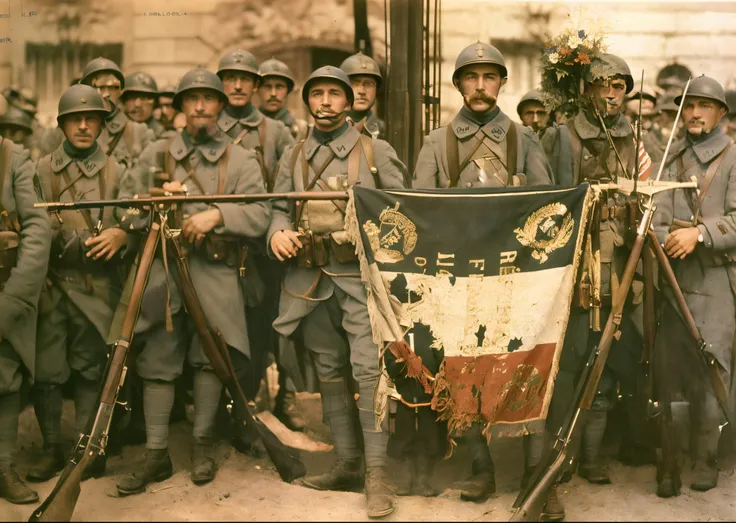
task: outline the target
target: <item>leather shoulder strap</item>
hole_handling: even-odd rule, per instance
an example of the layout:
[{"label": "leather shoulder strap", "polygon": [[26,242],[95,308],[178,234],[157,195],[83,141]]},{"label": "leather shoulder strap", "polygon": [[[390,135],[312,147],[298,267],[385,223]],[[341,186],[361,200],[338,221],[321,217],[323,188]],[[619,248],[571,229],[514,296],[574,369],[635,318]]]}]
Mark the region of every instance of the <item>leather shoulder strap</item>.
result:
[{"label": "leather shoulder strap", "polygon": [[734,143],[732,140],[729,145],[721,151],[721,153],[712,161],[707,170],[703,181],[703,185],[698,198],[699,203],[702,204],[723,159]]},{"label": "leather shoulder strap", "polygon": [[297,142],[292,150],[290,161],[290,173],[293,177],[299,154],[301,151],[306,140],[301,140]]},{"label": "leather shoulder strap", "polygon": [[[109,142],[106,154],[111,157],[120,140],[123,136],[124,132],[123,130],[112,137],[111,141]],[[126,128],[128,127],[126,124]]]},{"label": "leather shoulder strap", "polygon": [[449,187],[452,188],[456,187],[459,181],[460,176],[459,159],[459,147],[457,138],[450,126],[446,126],[446,152],[448,164],[450,183]]},{"label": "leather shoulder strap", "polygon": [[580,176],[582,153],[582,142],[574,126],[574,121],[571,117],[566,123],[568,130],[568,136],[570,143],[573,162],[573,186],[577,186],[580,182]]},{"label": "leather shoulder strap", "polygon": [[507,162],[507,171],[509,180],[516,174],[518,151],[518,131],[515,123],[511,122],[506,138],[507,142],[506,156]]},{"label": "leather shoulder strap", "polygon": [[219,173],[218,194],[225,194],[226,187],[228,174],[228,167],[230,156],[232,144],[228,144],[226,149],[223,155],[220,159],[219,164]]}]

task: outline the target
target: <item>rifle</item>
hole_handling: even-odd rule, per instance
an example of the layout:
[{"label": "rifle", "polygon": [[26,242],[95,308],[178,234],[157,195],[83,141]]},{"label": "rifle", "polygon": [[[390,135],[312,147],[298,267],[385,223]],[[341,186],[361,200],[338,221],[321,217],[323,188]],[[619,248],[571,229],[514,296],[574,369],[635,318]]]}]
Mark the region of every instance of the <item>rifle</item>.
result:
[{"label": "rifle", "polygon": [[234,203],[255,202],[282,199],[283,200],[348,200],[348,193],[343,191],[327,192],[298,192],[276,193],[245,194],[207,195],[175,195],[168,193],[164,196],[153,196],[137,195],[130,199],[94,200],[81,200],[73,202],[48,202],[33,204],[37,208],[44,208],[51,212],[108,207],[131,208],[151,207],[157,209],[164,209],[176,204],[193,203]]},{"label": "rifle", "polygon": [[113,345],[111,353],[108,357],[104,379],[98,398],[99,406],[94,417],[90,419],[87,430],[80,436],[62,473],[53,490],[40,507],[32,513],[29,521],[70,521],[81,490],[81,482],[84,471],[97,456],[105,452],[110,425],[118,394],[127,373],[126,361],[140,309],[144,292],[160,236],[160,223],[153,222],[148,233],[140,256],[130,300],[125,316],[120,337]]},{"label": "rifle", "polygon": [[650,200],[637,229],[637,235],[624,271],[618,292],[614,297],[613,304],[598,346],[592,352],[583,379],[579,380],[576,392],[577,405],[574,413],[563,426],[561,430],[567,436],[562,439],[558,438],[546,461],[541,461],[532,477],[537,481],[530,481],[527,489],[518,496],[514,504],[515,512],[510,521],[538,521],[551,490],[556,484],[564,468],[573,465],[575,458],[572,448],[572,440],[576,439],[583,424],[581,419],[591,409],[614,337],[619,329],[625,304],[652,220],[655,207]]},{"label": "rifle", "polygon": [[286,447],[262,422],[253,416],[248,405],[248,401],[236,376],[228,346],[219,330],[209,324],[192,282],[187,259],[181,247],[177,235],[167,232],[167,240],[173,248],[173,254],[175,261],[172,272],[175,284],[180,291],[184,305],[201,341],[204,352],[211,364],[215,373],[227,389],[236,405],[235,413],[242,417],[239,421],[245,425],[250,424],[255,428],[282,480],[288,483],[306,474],[306,469],[295,452]]}]

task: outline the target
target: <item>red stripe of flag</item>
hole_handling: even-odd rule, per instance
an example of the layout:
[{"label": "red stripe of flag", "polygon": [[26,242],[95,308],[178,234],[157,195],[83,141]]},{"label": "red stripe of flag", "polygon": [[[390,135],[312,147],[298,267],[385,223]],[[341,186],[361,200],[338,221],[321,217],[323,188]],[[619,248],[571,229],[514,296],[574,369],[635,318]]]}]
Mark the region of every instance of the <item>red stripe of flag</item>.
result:
[{"label": "red stripe of flag", "polygon": [[646,151],[642,142],[639,145],[639,152],[638,156],[639,160],[639,179],[643,181],[648,179],[651,174],[652,170],[652,162],[650,157]]}]

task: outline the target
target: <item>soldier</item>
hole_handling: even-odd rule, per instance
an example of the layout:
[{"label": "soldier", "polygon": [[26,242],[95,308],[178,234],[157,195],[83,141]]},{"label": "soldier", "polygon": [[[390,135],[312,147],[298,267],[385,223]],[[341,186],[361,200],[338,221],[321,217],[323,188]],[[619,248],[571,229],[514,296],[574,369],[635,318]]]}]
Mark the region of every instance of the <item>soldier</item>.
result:
[{"label": "soldier", "polygon": [[22,141],[11,140],[17,143],[22,143],[30,153],[32,161],[36,162],[41,157],[41,143],[45,130],[36,117],[38,102],[38,97],[30,88],[23,88],[19,90],[11,88],[5,90],[9,103],[25,113],[31,123],[31,133]]},{"label": "soldier", "polygon": [[235,50],[223,56],[219,64],[217,74],[221,79],[228,98],[228,104],[218,120],[218,126],[238,145],[247,150],[254,150],[258,156],[264,181],[269,189],[273,187],[275,170],[285,149],[294,143],[289,131],[282,123],[265,117],[252,103],[253,94],[258,90],[261,80],[258,70],[258,64],[254,56],[247,51]]},{"label": "soldier", "polygon": [[23,111],[14,106],[10,106],[4,114],[0,115],[0,136],[20,145],[30,152],[28,140],[33,134],[33,120]]},{"label": "soldier", "polygon": [[6,138],[0,138],[0,497],[14,504],[35,503],[39,495],[24,484],[13,468],[12,455],[16,446],[21,408],[21,387],[24,377],[32,381],[35,373],[37,304],[48,262],[50,242],[50,228],[47,212],[33,207],[39,198],[34,166],[29,157],[29,153]]},{"label": "soldier", "polygon": [[[365,491],[369,517],[385,516],[394,510],[394,499],[385,484],[384,471],[387,437],[376,421],[373,400],[380,373],[378,347],[373,343],[365,289],[360,279],[360,271],[354,249],[342,231],[344,203],[327,201],[323,204],[311,202],[297,206],[292,216],[283,202],[274,203],[274,216],[267,235],[270,253],[281,261],[291,260],[297,263],[287,268],[280,303],[280,315],[273,325],[279,334],[289,337],[300,327],[305,346],[313,355],[319,380],[324,416],[330,428],[338,459],[328,473],[304,478],[303,485],[320,490],[347,490],[359,488],[363,483],[359,445],[349,406],[350,398],[346,377],[349,360],[359,388],[357,403],[364,441],[366,466]],[[364,186],[390,189],[403,187],[406,170],[388,143],[362,135],[345,120],[353,100],[353,91],[348,76],[338,68],[327,66],[313,72],[305,84],[301,97],[315,120],[315,126],[307,139],[286,150],[278,172],[274,192],[342,190],[358,182]]]},{"label": "soldier", "polygon": [[155,81],[152,76],[146,73],[141,72],[129,75],[125,79],[125,87],[122,92],[120,100],[123,105],[124,111],[128,118],[134,122],[145,124],[152,132],[156,140],[160,139],[165,132],[165,128],[152,116],[157,103],[158,93],[158,88]]},{"label": "soldier", "polygon": [[99,57],[89,62],[83,70],[80,83],[96,88],[102,97],[106,106],[110,112],[104,123],[102,133],[98,139],[104,153],[112,157],[118,162],[124,162],[129,167],[134,166],[143,150],[154,141],[154,133],[145,124],[130,121],[119,108],[117,104],[125,85],[125,79],[118,65],[112,61],[105,58]]},{"label": "soldier", "polygon": [[657,98],[653,91],[645,86],[645,90],[641,92],[637,91],[627,98],[626,109],[626,114],[635,130],[639,115],[639,101],[641,98],[641,121],[642,125],[641,138],[644,147],[653,162],[657,163],[661,162],[666,144],[666,139],[662,132],[658,121],[659,109],[657,106]]},{"label": "soldier", "polygon": [[340,67],[349,77],[354,91],[355,102],[348,116],[359,131],[375,138],[383,138],[385,133],[385,124],[373,113],[372,109],[375,104],[378,92],[383,80],[378,64],[370,57],[360,52],[349,57],[343,61]]},{"label": "soldier", "polygon": [[158,92],[158,105],[161,113],[159,122],[163,126],[165,130],[175,130],[174,122],[178,112],[173,107],[173,100],[176,89],[176,86],[168,84]]},{"label": "soldier", "polygon": [[[194,413],[191,480],[199,486],[214,479],[216,466],[213,456],[215,416],[223,388],[203,351],[198,337],[189,333],[187,316],[174,282],[168,283],[173,332],[167,332],[167,278],[162,260],[158,258],[152,268],[136,332],[141,349],[136,360],[137,371],[144,381],[143,398],[147,438],[145,462],[142,470],[120,480],[116,487],[121,496],[143,492],[147,484],[172,476],[172,466],[168,451],[168,427],[175,394],[175,381],[182,373],[185,360],[194,368]],[[146,192],[162,180],[165,191],[181,192],[186,184],[189,194],[221,194],[264,193],[265,189],[255,153],[230,145],[230,140],[217,126],[218,115],[228,101],[222,83],[216,75],[198,67],[182,77],[173,101],[174,108],[187,116],[187,127],[172,138],[158,141],[144,152],[131,178],[138,183],[126,196],[132,196],[133,191]],[[271,209],[266,201],[257,203],[185,204],[180,217],[170,217],[179,223],[187,250],[192,280],[209,322],[220,330],[227,344],[239,379],[248,374],[250,356],[243,287],[244,239],[262,237],[268,226]]]},{"label": "soldier", "polygon": [[272,57],[260,64],[259,71],[261,82],[259,92],[262,102],[259,110],[269,118],[282,122],[290,131],[294,140],[301,140],[305,138],[308,131],[308,126],[307,122],[294,116],[286,105],[288,96],[293,90],[295,84],[293,74],[286,64]]},{"label": "soldier", "polygon": [[[31,466],[27,476],[28,481],[46,481],[64,467],[64,453],[61,446],[62,385],[73,376],[76,429],[81,434],[95,408],[99,385],[103,375],[107,353],[106,341],[120,289],[116,271],[126,250],[128,235],[119,226],[111,209],[85,211],[62,211],[52,216],[52,248],[47,281],[39,303],[38,340],[36,367],[36,381],[32,396],[35,411],[44,441],[43,453],[37,462]],[[43,157],[38,164],[38,175],[46,202],[75,201],[81,199],[110,199],[118,197],[119,181],[124,177],[124,167],[105,155],[96,141],[109,112],[99,94],[90,86],[76,85],[67,89],[59,101],[57,121],[65,136],[65,141],[53,154]],[[84,473],[98,476],[104,473],[105,459],[102,455]]]},{"label": "soldier", "polygon": [[[657,105],[660,113],[656,116],[656,121],[662,135],[665,145],[669,137],[670,132],[674,126],[678,110],[678,106],[674,102],[675,96],[670,94],[660,95]],[[683,138],[683,129],[682,120],[677,123],[677,133],[674,139],[675,140]]]},{"label": "soldier", "polygon": [[[574,185],[587,181],[610,180],[636,172],[639,159],[632,127],[623,114],[624,98],[633,88],[633,80],[628,66],[624,60],[615,55],[605,54],[595,59],[590,71],[597,71],[595,76],[589,72],[585,84],[585,92],[592,94],[591,105],[582,108],[566,122],[572,148]],[[640,302],[641,294],[634,294],[627,303],[621,326],[622,337],[614,342],[601,378],[598,391],[583,429],[581,459],[578,474],[592,483],[607,484],[611,481],[599,463],[599,453],[606,426],[608,412],[613,406],[617,384],[629,418],[633,420],[639,412],[637,403],[642,341],[632,319],[632,304]],[[556,430],[568,408],[575,380],[590,351],[598,345],[601,333],[590,330],[590,312],[580,304],[590,303],[590,296],[582,297],[576,294],[574,298],[549,417],[551,426]],[[600,246],[601,283],[600,326],[605,325],[620,281],[628,254],[623,236],[627,228],[628,207],[619,193],[604,194],[600,224]],[[636,423],[630,423],[628,439],[634,450],[643,450],[643,421],[638,418]],[[606,136],[606,128],[622,163],[622,167]],[[623,443],[621,453],[630,454],[629,443]]]},{"label": "soldier", "polygon": [[[664,181],[688,181],[693,175],[698,179],[699,192],[669,191],[658,196],[654,228],[672,262],[673,270],[705,343],[704,350],[716,359],[724,380],[728,385],[731,366],[731,349],[736,329],[736,308],[733,292],[735,280],[733,260],[736,231],[734,216],[736,185],[736,150],[730,137],[725,134],[719,123],[729,110],[723,88],[715,79],[701,75],[691,82],[686,98],[677,97],[674,102],[682,105],[682,119],[686,129],[686,138],[672,145],[663,176]],[[671,394],[683,394],[689,403],[691,425],[693,434],[691,451],[694,461],[693,490],[704,491],[715,488],[718,479],[717,456],[720,432],[721,412],[711,384],[698,359],[692,337],[684,326],[672,294],[667,288],[660,318],[660,325],[655,352],[655,383],[666,381]],[[675,495],[672,477],[666,473],[658,477],[658,497],[670,497]]]},{"label": "soldier", "polygon": [[664,94],[669,94],[676,96],[681,93],[688,79],[692,78],[692,73],[689,68],[681,64],[673,63],[662,68],[658,73],[656,79],[657,86],[661,89]]},{"label": "soldier", "polygon": [[[286,148],[295,144],[289,130],[282,122],[265,117],[252,103],[252,96],[260,87],[261,78],[255,57],[247,51],[237,50],[227,54],[221,59],[217,73],[223,83],[229,102],[218,121],[218,126],[233,139],[235,144],[245,149],[254,151],[259,161],[264,182],[270,192],[273,187],[276,168]],[[295,392],[296,388],[281,363],[277,337],[271,326],[278,314],[278,298],[283,277],[283,269],[279,264],[267,257],[265,252],[254,253],[258,278],[264,282],[265,289],[261,295],[252,295],[249,305],[251,310],[249,315],[255,368],[266,366],[268,352],[275,354],[278,365],[280,387],[274,410],[275,415],[293,430],[302,430],[306,425],[296,406]]]},{"label": "soldier", "polygon": [[[427,136],[418,158],[413,184],[414,188],[498,187],[526,185],[543,185],[552,183],[552,173],[539,140],[531,128],[512,122],[496,103],[500,90],[507,81],[507,70],[503,55],[493,46],[479,42],[463,49],[457,57],[452,78],[453,84],[463,96],[463,106],[450,125],[436,129]],[[487,442],[478,424],[466,432],[466,440],[471,447],[473,456],[472,475],[462,486],[461,499],[469,501],[486,501],[495,491],[494,466]],[[531,471],[541,458],[542,436],[533,438],[533,451],[526,453],[526,470]]]},{"label": "soldier", "polygon": [[517,106],[517,113],[523,125],[530,126],[539,139],[541,143],[551,167],[555,184],[568,187],[572,185],[572,159],[570,153],[570,145],[565,126],[553,122],[543,102],[543,93],[537,90],[532,90],[524,95]]}]

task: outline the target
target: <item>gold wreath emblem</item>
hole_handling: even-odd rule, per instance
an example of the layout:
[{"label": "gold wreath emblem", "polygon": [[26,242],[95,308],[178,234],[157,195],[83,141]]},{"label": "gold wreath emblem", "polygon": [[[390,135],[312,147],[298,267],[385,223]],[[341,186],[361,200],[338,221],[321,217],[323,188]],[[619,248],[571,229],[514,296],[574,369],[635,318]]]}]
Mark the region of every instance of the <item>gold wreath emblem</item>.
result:
[{"label": "gold wreath emblem", "polygon": [[574,227],[574,219],[564,204],[557,202],[540,208],[529,216],[523,228],[516,228],[514,231],[520,244],[533,249],[532,256],[542,264],[548,260],[548,254],[566,245],[571,238]]},{"label": "gold wreath emblem", "polygon": [[379,214],[380,225],[376,225],[372,220],[365,221],[363,228],[367,236],[376,261],[380,263],[398,263],[415,249],[418,237],[415,224],[399,211],[398,201],[393,208],[387,207]]}]

